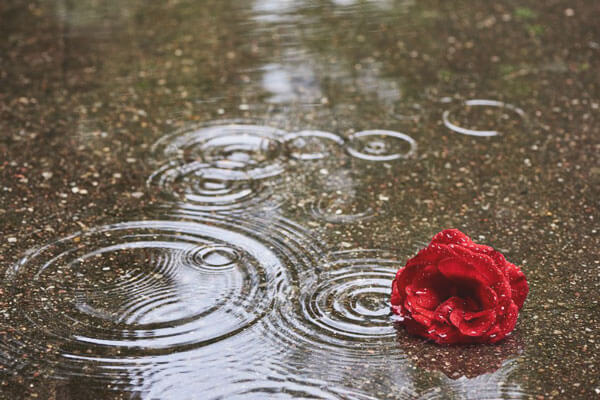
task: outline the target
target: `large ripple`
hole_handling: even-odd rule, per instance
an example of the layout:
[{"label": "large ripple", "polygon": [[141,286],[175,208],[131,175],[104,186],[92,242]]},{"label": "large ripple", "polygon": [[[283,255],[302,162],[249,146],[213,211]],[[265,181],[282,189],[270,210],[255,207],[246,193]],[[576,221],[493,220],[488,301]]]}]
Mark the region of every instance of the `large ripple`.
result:
[{"label": "large ripple", "polygon": [[198,357],[214,363],[211,368],[218,368],[229,361],[219,356],[220,342],[230,352],[247,354],[257,337],[246,333],[287,299],[290,282],[298,279],[296,275],[309,273],[321,251],[312,238],[291,222],[229,219],[199,213],[181,220],[174,214],[170,220],[140,221],[108,225],[70,236],[33,251],[7,272],[3,291],[12,297],[10,327],[0,341],[7,360],[22,360],[25,354],[30,363],[48,366],[46,373],[61,377],[76,375],[126,384],[136,376],[150,386],[156,373]]}]

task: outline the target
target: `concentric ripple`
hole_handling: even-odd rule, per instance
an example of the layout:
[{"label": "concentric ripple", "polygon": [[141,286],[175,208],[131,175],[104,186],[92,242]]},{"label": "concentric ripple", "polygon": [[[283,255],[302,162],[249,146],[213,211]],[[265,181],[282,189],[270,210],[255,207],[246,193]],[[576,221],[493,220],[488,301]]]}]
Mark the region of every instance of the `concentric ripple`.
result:
[{"label": "concentric ripple", "polygon": [[353,263],[349,265],[343,261],[335,261],[322,267],[327,271],[302,303],[304,316],[322,331],[327,331],[331,337],[345,337],[358,340],[373,338],[380,339],[386,336],[391,338],[394,334],[389,318],[389,287],[395,273],[394,269],[379,265],[358,265]]},{"label": "concentric ripple", "polygon": [[414,155],[416,151],[417,145],[416,141],[408,135],[398,132],[386,130],[367,130],[354,133],[349,139],[347,150],[350,155],[357,158],[369,161],[389,161],[408,158]]},{"label": "concentric ripple", "polygon": [[341,137],[329,132],[314,130],[305,130],[292,133],[286,136],[286,144],[290,157],[300,160],[315,160],[327,158],[339,150],[345,141]]},{"label": "concentric ripple", "polygon": [[[464,125],[477,123],[482,124],[487,122],[496,126],[500,125],[500,129],[510,129],[510,124],[519,123],[526,119],[526,115],[523,110],[513,105],[504,102],[493,100],[474,99],[463,102],[463,110],[445,110],[442,115],[442,119],[445,126],[454,132],[465,135],[486,137],[499,135],[502,131],[495,129],[479,129],[469,128]],[[483,113],[472,116],[468,115],[474,113],[475,109],[480,109]],[[462,117],[459,111],[462,111]]]},{"label": "concentric ripple", "polygon": [[169,198],[173,198],[186,205],[187,208],[205,211],[226,211],[245,210],[262,207],[277,207],[281,204],[276,199],[271,185],[259,180],[253,180],[248,175],[246,179],[242,179],[240,174],[226,169],[216,168],[202,162],[194,162],[186,163],[182,161],[171,161],[152,174],[147,182],[149,186],[156,186]]},{"label": "concentric ripple", "polygon": [[368,356],[369,365],[388,362],[395,357],[402,358],[402,353],[395,342],[395,333],[389,310],[390,283],[394,277],[399,263],[394,254],[381,250],[355,250],[330,253],[317,264],[321,275],[313,279],[308,279],[300,283],[297,298],[278,309],[279,313],[275,313],[265,320],[271,325],[266,333],[275,340],[285,345],[294,347],[305,346],[308,352],[315,351],[323,353],[323,357],[328,357],[328,362],[337,363],[344,368],[363,363]]},{"label": "concentric ripple", "polygon": [[177,131],[162,138],[153,147],[155,153],[166,162],[152,174],[148,180],[148,185],[157,187],[170,199],[176,199],[190,209],[205,211],[229,211],[254,209],[259,207],[278,208],[283,200],[277,197],[273,188],[276,184],[271,178],[278,176],[284,171],[283,154],[283,145],[286,132],[278,129],[264,126],[239,123],[227,123]]},{"label": "concentric ripple", "polygon": [[7,349],[7,357],[17,359],[25,350],[31,362],[50,364],[58,376],[80,375],[92,378],[108,379],[112,382],[129,381],[133,371],[150,377],[157,364],[176,363],[207,347],[213,348],[219,342],[229,342],[228,348],[240,346],[240,351],[249,344],[235,338],[263,319],[285,296],[291,277],[299,271],[310,270],[319,251],[316,245],[294,225],[286,222],[230,219],[199,214],[185,221],[137,221],[104,226],[70,236],[33,251],[7,272],[3,290],[13,298],[11,323],[19,323],[19,329],[0,338],[2,348]]},{"label": "concentric ripple", "polygon": [[215,125],[177,132],[162,139],[154,145],[154,149],[159,151],[168,159],[172,160],[176,159],[183,160],[187,163],[197,161],[206,163],[213,167],[229,171],[229,180],[242,180],[267,178],[282,173],[284,168],[279,159],[281,155],[283,139],[286,132],[279,129],[265,126],[233,123],[235,124]]}]

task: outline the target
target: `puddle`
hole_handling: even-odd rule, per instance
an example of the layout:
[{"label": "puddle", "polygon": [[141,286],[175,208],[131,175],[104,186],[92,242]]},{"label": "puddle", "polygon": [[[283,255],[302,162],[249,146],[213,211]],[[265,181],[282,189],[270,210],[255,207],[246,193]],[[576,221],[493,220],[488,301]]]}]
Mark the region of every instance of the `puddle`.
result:
[{"label": "puddle", "polygon": [[[600,394],[597,341],[599,277],[597,273],[598,168],[597,163],[600,99],[598,80],[597,14],[593,4],[520,4],[461,0],[451,6],[432,1],[347,0],[155,2],[42,1],[34,4],[0,3],[0,113],[0,326],[0,398],[236,399],[293,398],[358,399],[589,399]],[[397,270],[442,228],[460,228],[481,243],[493,245],[524,270],[532,289],[513,334],[496,346],[442,347],[408,336],[389,311],[390,284]]]}]

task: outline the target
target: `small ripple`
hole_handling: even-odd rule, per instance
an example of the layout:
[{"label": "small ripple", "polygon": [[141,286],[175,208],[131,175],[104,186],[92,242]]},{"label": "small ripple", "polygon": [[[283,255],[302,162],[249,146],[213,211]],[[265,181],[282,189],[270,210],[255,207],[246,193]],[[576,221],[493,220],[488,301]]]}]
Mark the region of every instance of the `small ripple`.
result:
[{"label": "small ripple", "polygon": [[417,145],[416,141],[406,134],[398,132],[386,130],[366,130],[357,132],[350,137],[348,143],[347,150],[350,155],[357,158],[369,161],[389,161],[408,158],[412,156],[416,153]]},{"label": "small ripple", "polygon": [[[492,122],[496,125],[500,124],[504,126],[500,128],[508,128],[511,123],[513,124],[520,121],[526,120],[526,115],[523,110],[513,105],[503,102],[494,100],[472,99],[464,102],[463,105],[466,109],[462,113],[468,112],[475,108],[485,107],[493,109],[497,109],[501,113],[486,112],[497,119]],[[468,125],[470,121],[466,120],[459,122],[453,122],[452,115],[460,110],[454,110],[445,110],[442,115],[442,119],[445,126],[454,132],[465,135],[487,137],[499,135],[501,131],[494,129],[473,129],[463,126]],[[489,120],[490,115],[484,115],[475,119],[479,120]],[[517,121],[510,115],[518,117]]]},{"label": "small ripple", "polygon": [[338,151],[344,145],[344,141],[341,137],[329,132],[314,130],[305,130],[292,133],[286,136],[286,147],[291,158],[302,160],[317,160],[327,158]]}]

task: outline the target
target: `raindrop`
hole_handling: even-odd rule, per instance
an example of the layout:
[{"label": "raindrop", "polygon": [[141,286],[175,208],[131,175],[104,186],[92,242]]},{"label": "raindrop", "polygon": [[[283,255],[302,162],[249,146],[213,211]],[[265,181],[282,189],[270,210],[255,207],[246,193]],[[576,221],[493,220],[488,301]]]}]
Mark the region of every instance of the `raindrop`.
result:
[{"label": "raindrop", "polygon": [[386,130],[369,130],[358,132],[352,135],[348,140],[347,150],[350,155],[357,158],[369,161],[389,161],[408,158],[415,154],[417,145],[415,140],[403,133]]},{"label": "raindrop", "polygon": [[332,133],[328,132],[313,130],[305,130],[292,133],[286,136],[286,145],[289,153],[292,158],[300,160],[313,160],[324,159],[335,153],[344,144],[344,140],[340,137]]}]

